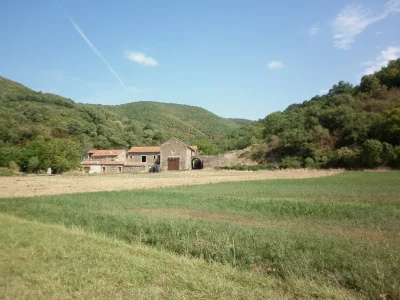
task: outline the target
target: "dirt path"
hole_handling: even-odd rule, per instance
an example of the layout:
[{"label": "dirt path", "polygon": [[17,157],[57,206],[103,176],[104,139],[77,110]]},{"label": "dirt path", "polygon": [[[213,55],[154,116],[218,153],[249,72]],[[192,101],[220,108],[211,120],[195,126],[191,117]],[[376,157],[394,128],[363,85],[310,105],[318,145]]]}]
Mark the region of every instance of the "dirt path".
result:
[{"label": "dirt path", "polygon": [[131,175],[125,174],[105,175],[90,175],[70,176],[66,175],[52,176],[32,176],[10,177],[0,177],[0,198],[63,194],[83,192],[108,191],[159,188],[173,186],[203,184],[234,181],[261,180],[268,179],[309,178],[328,176],[337,174],[341,172],[337,170],[325,170],[321,171],[307,170],[290,170],[268,171],[233,171],[197,170],[195,171],[170,172],[155,174],[139,174]]}]

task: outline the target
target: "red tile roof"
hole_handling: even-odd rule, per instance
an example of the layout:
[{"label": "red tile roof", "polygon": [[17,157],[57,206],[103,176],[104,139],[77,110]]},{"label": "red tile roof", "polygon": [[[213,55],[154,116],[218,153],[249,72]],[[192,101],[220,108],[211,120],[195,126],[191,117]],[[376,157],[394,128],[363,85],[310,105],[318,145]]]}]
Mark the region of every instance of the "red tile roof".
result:
[{"label": "red tile roof", "polygon": [[160,153],[161,149],[160,147],[156,146],[152,146],[148,147],[133,147],[127,152],[130,153]]},{"label": "red tile roof", "polygon": [[117,149],[119,150],[92,150],[87,153],[89,154],[93,154],[90,156],[94,157],[103,156],[118,156],[123,153],[125,153],[125,150]]},{"label": "red tile roof", "polygon": [[85,161],[81,162],[81,165],[125,165],[126,163],[126,161],[106,161],[102,160],[104,161]]}]

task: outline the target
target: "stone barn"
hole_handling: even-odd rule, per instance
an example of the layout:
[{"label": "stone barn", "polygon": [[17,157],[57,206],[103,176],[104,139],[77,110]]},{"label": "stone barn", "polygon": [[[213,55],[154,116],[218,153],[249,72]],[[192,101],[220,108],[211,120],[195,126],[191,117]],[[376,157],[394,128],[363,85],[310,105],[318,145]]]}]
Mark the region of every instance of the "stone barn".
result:
[{"label": "stone barn", "polygon": [[189,146],[175,138],[172,138],[167,141],[161,145],[161,154],[160,165],[161,171],[187,170],[191,169],[192,157],[197,154],[197,147]]},{"label": "stone barn", "polygon": [[147,171],[151,166],[160,164],[160,147],[158,146],[151,146],[149,147],[133,147],[128,151],[127,156],[127,161],[136,163],[139,165],[144,165]]}]

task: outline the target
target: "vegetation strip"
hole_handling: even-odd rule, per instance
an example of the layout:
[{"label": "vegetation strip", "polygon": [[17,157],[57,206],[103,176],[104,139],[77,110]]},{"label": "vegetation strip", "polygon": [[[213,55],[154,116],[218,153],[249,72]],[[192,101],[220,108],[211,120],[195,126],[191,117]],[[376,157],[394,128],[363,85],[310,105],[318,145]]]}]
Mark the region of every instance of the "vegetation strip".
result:
[{"label": "vegetation strip", "polygon": [[130,213],[134,214],[141,213],[145,214],[149,213],[181,218],[208,219],[220,221],[228,221],[256,227],[267,228],[278,228],[282,230],[305,232],[319,233],[337,235],[347,238],[354,238],[361,241],[378,242],[383,242],[400,246],[400,234],[393,234],[388,236],[380,230],[369,230],[367,233],[365,230],[340,226],[326,222],[315,222],[317,221],[309,222],[303,220],[299,221],[289,220],[278,220],[274,219],[266,220],[261,220],[253,218],[247,218],[240,215],[230,214],[222,214],[209,212],[195,211],[189,210],[149,208],[131,208],[120,211],[123,213]]}]

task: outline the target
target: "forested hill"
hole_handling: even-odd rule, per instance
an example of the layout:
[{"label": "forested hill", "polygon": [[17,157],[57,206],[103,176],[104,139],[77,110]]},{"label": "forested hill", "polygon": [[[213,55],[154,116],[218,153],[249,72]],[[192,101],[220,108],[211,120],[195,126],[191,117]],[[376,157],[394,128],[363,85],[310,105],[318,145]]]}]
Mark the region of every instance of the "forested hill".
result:
[{"label": "forested hill", "polygon": [[364,76],[359,85],[355,86],[342,81],[334,85],[326,95],[316,96],[311,99],[300,104],[293,104],[283,111],[270,114],[259,123],[263,128],[262,139],[264,143],[253,149],[252,156],[261,162],[281,167],[306,167],[317,168],[321,167],[370,168],[382,166],[400,167],[400,59],[391,62],[379,71],[371,75]]},{"label": "forested hill", "polygon": [[138,102],[115,106],[79,104],[71,100],[60,96],[34,91],[16,82],[0,77],[0,143],[10,145],[18,145],[23,146],[34,140],[41,140],[46,141],[55,138],[72,138],[78,142],[83,150],[94,148],[104,149],[111,148],[128,148],[134,145],[158,145],[173,136],[190,143],[200,140],[206,140],[213,141],[231,130],[239,127],[244,122],[222,118],[202,108],[185,105],[171,104],[152,102]]},{"label": "forested hill", "polygon": [[109,106],[110,110],[130,120],[134,120],[141,124],[145,124],[152,129],[164,132],[164,136],[174,136],[179,137],[188,142],[200,139],[215,140],[233,129],[240,127],[240,122],[235,120],[222,118],[202,108],[193,106],[169,103],[151,102],[135,102],[116,106]]}]

